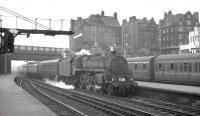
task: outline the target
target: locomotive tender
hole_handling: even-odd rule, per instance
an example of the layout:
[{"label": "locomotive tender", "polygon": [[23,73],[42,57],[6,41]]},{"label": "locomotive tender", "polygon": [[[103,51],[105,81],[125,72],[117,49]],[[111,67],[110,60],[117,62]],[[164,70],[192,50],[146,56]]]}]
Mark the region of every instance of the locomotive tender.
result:
[{"label": "locomotive tender", "polygon": [[183,54],[173,54],[167,55],[153,56],[139,57],[127,58],[130,69],[131,69],[134,80],[148,81],[153,82],[151,81],[159,82],[172,83],[189,84],[196,85],[200,85],[200,53],[187,53]]},{"label": "locomotive tender", "polygon": [[78,57],[72,58],[68,58],[51,60],[32,63],[27,64],[22,66],[22,72],[32,78],[37,77],[47,78],[53,80],[61,80],[68,84],[74,84],[76,88],[77,87],[82,88],[89,90],[104,92],[108,93],[110,95],[120,94],[125,95],[134,91],[136,84],[132,79],[131,73],[129,69],[127,60],[122,56],[118,55],[102,56],[92,56],[84,55]]}]

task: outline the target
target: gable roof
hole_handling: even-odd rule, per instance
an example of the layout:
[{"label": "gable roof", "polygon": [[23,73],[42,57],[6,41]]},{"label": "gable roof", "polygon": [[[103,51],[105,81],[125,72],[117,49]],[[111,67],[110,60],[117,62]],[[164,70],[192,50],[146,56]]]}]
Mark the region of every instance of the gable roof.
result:
[{"label": "gable roof", "polygon": [[120,27],[120,25],[118,19],[114,17],[110,16],[104,16],[97,14],[95,15],[93,14],[91,15],[85,20],[89,23],[98,23],[102,24],[106,26],[115,27]]},{"label": "gable roof", "polygon": [[120,25],[117,18],[116,18],[109,16],[101,16],[101,18],[105,26],[119,27],[120,27]]},{"label": "gable roof", "polygon": [[150,23],[148,24],[156,25],[156,23],[153,17],[148,21]]}]

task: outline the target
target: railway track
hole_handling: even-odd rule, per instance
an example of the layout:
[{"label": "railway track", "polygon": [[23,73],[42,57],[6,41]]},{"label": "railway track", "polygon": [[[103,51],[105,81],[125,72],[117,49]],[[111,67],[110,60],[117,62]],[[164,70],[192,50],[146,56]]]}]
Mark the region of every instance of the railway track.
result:
[{"label": "railway track", "polygon": [[[49,88],[54,88],[52,87],[48,87],[51,85],[44,85],[41,83],[34,83],[35,85],[41,89],[44,89],[41,91],[50,91],[54,93],[61,94],[67,97],[76,101],[81,102],[90,106],[95,107],[95,108],[103,111],[113,115],[120,116],[140,116],[138,115],[147,116],[151,116],[158,115],[162,116],[166,115],[175,116],[200,116],[200,110],[198,109],[193,108],[185,106],[174,104],[169,103],[155,100],[151,99],[143,98],[140,97],[126,98],[103,95],[100,97],[97,95],[96,97],[92,95],[83,94],[80,92],[68,91],[68,95],[64,94],[65,92],[66,94],[66,90],[60,91],[60,92],[56,90]],[[134,106],[144,107],[145,109],[138,109],[131,106],[135,105]],[[126,104],[120,104],[119,102],[115,102],[116,101],[120,101],[128,103]],[[158,111],[157,113],[152,113],[152,110]],[[144,110],[146,109],[151,109],[151,110]],[[70,96],[69,94],[70,92]],[[102,98],[103,96],[103,100]]]},{"label": "railway track", "polygon": [[[119,97],[104,95],[100,95],[104,98],[108,98],[112,100],[113,101],[118,101],[127,102],[130,107],[134,105],[138,106],[142,106],[142,107],[151,109],[157,111],[162,112],[168,115],[177,116],[200,116],[200,109],[199,109],[192,107],[185,106],[171,103],[160,101],[152,99],[145,98],[143,97],[136,96],[129,98]],[[91,92],[90,93],[91,95]]]},{"label": "railway track", "polygon": [[[68,98],[75,100],[88,105],[94,107],[99,110],[103,111],[109,114],[116,116],[158,116],[158,114],[156,114],[146,111],[138,109],[136,109],[123,105],[118,104],[113,102],[111,102],[107,100],[94,97],[93,97],[89,95],[83,94],[79,92],[69,91],[68,89],[67,93],[65,89],[65,91],[59,91],[52,89],[53,88],[48,86],[50,85],[43,85],[36,83],[33,84],[35,85],[44,91],[50,91],[54,93],[61,94],[67,97]],[[66,93],[68,94],[65,94]]]},{"label": "railway track", "polygon": [[87,116],[87,115],[66,104],[63,103],[53,97],[50,96],[43,92],[38,90],[35,88],[34,88],[32,84],[26,80],[23,80],[18,78],[14,80],[16,81],[15,82],[24,89],[39,100],[41,102],[54,112],[59,116],[71,115],[76,116]]},{"label": "railway track", "polygon": [[135,98],[127,99],[128,102],[132,102],[136,103],[136,102],[140,104],[141,102],[144,103],[146,104],[144,105],[149,105],[151,107],[156,109],[165,111],[176,115],[180,115],[195,116],[200,116],[200,109],[199,109],[192,107],[185,106],[171,103],[160,101],[152,99],[143,98],[139,97],[133,97]]},{"label": "railway track", "polygon": [[103,96],[108,98],[113,99],[120,101],[126,102],[130,104],[134,104],[135,105],[140,106],[151,109],[156,110],[161,112],[166,113],[169,115],[176,116],[200,116],[200,109],[199,109],[192,107],[185,106],[171,103],[160,101],[152,99],[145,98],[136,96],[129,98],[119,97],[103,95]]}]

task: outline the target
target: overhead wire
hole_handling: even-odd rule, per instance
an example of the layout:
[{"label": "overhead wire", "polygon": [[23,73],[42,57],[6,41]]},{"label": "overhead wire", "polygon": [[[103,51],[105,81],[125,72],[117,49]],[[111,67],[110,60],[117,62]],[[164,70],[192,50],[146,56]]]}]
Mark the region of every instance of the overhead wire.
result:
[{"label": "overhead wire", "polygon": [[0,6],[0,10],[4,10],[3,11],[13,15],[22,19],[36,25],[44,29],[50,30],[50,28],[46,26],[36,22],[36,21],[30,19],[24,16],[19,14],[4,7]]}]

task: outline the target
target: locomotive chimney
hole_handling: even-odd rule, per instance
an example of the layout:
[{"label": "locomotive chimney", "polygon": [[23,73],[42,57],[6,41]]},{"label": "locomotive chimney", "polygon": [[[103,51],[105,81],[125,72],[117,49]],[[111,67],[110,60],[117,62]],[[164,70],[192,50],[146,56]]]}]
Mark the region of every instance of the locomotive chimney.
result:
[{"label": "locomotive chimney", "polygon": [[118,55],[117,54],[117,51],[113,50],[112,52],[111,50],[111,55],[114,56]]}]

